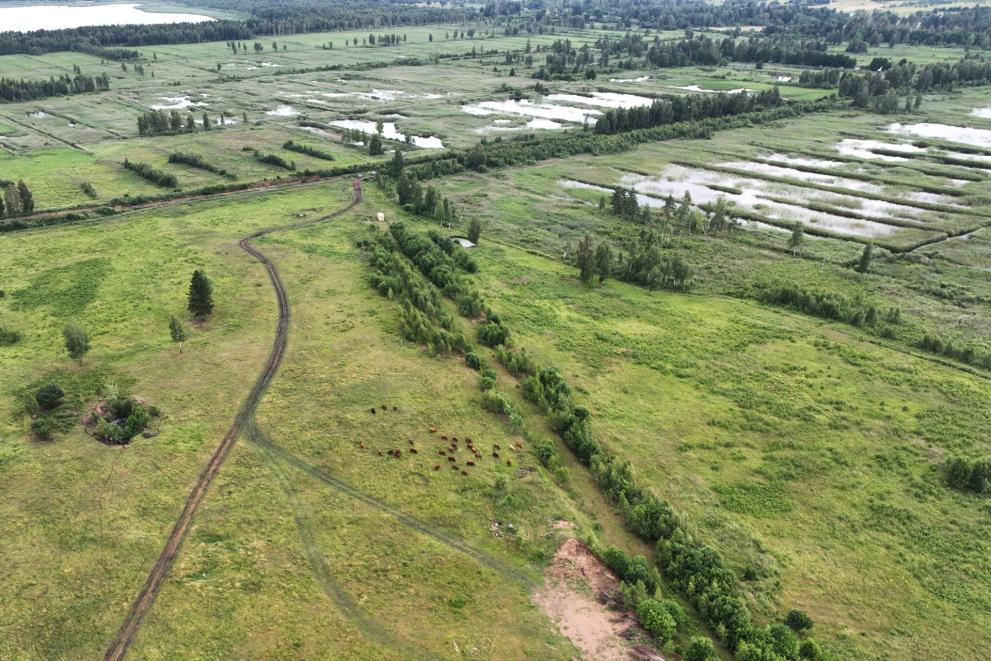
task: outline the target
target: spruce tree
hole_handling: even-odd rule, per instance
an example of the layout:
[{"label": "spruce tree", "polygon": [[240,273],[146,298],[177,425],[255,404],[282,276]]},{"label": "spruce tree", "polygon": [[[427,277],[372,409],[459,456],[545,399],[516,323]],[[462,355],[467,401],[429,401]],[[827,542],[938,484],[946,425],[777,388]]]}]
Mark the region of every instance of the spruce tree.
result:
[{"label": "spruce tree", "polygon": [[379,135],[377,134],[373,134],[368,143],[368,151],[370,155],[382,155],[384,152],[382,141]]},{"label": "spruce tree", "polygon": [[13,183],[9,183],[5,186],[4,197],[8,216],[12,218],[20,216],[21,212],[20,195],[16,187]]},{"label": "spruce tree", "polygon": [[482,230],[482,224],[478,218],[473,218],[470,222],[468,228],[468,238],[472,243],[477,244],[479,241]]},{"label": "spruce tree", "polygon": [[867,244],[865,246],[857,265],[856,265],[855,270],[860,273],[867,273],[869,270],[873,256],[873,244]]},{"label": "spruce tree", "polygon": [[792,250],[793,255],[797,255],[801,248],[804,238],[804,227],[802,223],[796,222],[793,228],[792,234],[788,242],[788,247]]},{"label": "spruce tree", "polygon": [[576,253],[576,262],[580,272],[580,279],[586,285],[590,284],[595,274],[595,257],[591,235],[587,234],[579,241]]},{"label": "spruce tree", "polygon": [[207,316],[212,312],[214,304],[212,297],[212,284],[203,270],[198,269],[193,272],[190,284],[188,296],[188,309],[196,318],[203,318]]}]

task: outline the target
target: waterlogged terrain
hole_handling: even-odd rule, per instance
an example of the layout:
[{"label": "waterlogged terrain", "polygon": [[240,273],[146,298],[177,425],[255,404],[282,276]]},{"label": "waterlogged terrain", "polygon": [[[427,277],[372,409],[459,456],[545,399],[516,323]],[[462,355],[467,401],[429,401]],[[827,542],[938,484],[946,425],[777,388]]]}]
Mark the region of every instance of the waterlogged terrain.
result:
[{"label": "waterlogged terrain", "polygon": [[210,16],[192,13],[158,12],[145,11],[137,4],[53,5],[52,4],[4,7],[0,6],[0,31],[24,32],[45,29],[49,30],[71,28],[83,26],[162,24],[188,22],[195,23],[213,20]]}]

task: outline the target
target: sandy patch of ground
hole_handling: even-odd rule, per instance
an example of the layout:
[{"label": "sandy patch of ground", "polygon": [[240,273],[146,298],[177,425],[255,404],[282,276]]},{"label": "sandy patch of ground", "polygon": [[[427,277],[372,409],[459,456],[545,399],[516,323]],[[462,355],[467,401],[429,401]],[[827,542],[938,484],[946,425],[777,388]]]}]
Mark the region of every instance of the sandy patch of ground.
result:
[{"label": "sandy patch of ground", "polygon": [[624,661],[649,658],[663,659],[639,645],[634,646],[628,639],[631,633],[638,633],[639,626],[631,613],[615,611],[604,605],[619,596],[619,579],[581,542],[573,537],[560,546],[546,572],[544,584],[534,592],[533,598],[541,611],[554,621],[562,632],[583,654],[584,658],[597,661]]}]

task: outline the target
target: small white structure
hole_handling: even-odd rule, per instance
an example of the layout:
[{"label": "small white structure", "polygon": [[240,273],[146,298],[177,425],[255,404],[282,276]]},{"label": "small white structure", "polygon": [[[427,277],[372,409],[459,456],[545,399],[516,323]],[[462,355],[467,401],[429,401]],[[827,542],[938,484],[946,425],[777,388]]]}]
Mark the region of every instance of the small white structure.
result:
[{"label": "small white structure", "polygon": [[791,76],[778,75],[776,78],[777,83],[778,82],[785,83],[791,82],[792,78]]},{"label": "small white structure", "polygon": [[477,244],[464,237],[454,236],[450,239],[457,243],[464,248],[473,248]]},{"label": "small white structure", "polygon": [[384,222],[385,218],[385,213],[381,211],[377,213],[377,220],[380,222]]}]

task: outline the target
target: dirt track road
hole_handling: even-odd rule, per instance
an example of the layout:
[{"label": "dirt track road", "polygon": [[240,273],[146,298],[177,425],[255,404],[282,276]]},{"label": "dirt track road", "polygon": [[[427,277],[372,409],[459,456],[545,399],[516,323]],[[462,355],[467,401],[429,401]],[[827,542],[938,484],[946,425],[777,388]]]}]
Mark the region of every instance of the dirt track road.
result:
[{"label": "dirt track road", "polygon": [[231,425],[200,475],[186,499],[183,509],[170,534],[161,553],[152,567],[143,587],[131,607],[117,634],[107,648],[103,659],[116,661],[122,659],[139,628],[143,618],[150,608],[182,544],[194,515],[239,434],[253,415],[267,387],[277,372],[287,344],[290,313],[287,295],[278,270],[265,254],[249,244],[253,239],[275,232],[300,228],[337,217],[352,209],[359,201],[355,200],[345,207],[331,214],[312,220],[264,229],[251,234],[239,240],[239,246],[264,265],[275,291],[279,309],[277,328],[271,351],[262,371],[237,413]]}]

